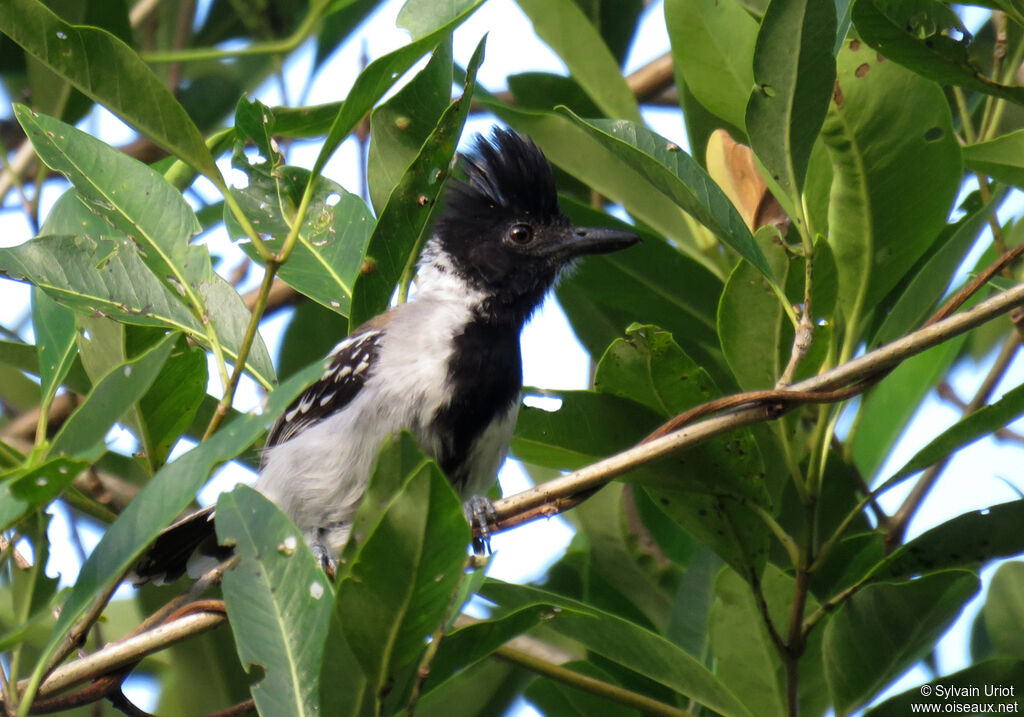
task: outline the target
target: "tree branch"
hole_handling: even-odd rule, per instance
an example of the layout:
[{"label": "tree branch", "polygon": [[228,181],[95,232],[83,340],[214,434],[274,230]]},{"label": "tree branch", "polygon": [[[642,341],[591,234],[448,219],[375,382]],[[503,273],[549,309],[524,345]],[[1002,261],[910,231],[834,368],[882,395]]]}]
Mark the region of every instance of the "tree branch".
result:
[{"label": "tree branch", "polygon": [[[1001,293],[963,312],[927,325],[899,339],[863,355],[831,370],[782,389],[739,394],[704,405],[731,412],[687,425],[635,447],[520,493],[494,502],[497,520],[491,528],[493,534],[524,522],[520,516],[552,515],[575,503],[579,494],[596,490],[614,478],[654,460],[736,429],[776,418],[797,405],[842,400],[873,386],[877,378],[908,358],[976,327],[1024,303],[1024,283]],[[683,415],[707,415],[695,409]],[[674,420],[666,424],[675,427],[678,422]]]}]

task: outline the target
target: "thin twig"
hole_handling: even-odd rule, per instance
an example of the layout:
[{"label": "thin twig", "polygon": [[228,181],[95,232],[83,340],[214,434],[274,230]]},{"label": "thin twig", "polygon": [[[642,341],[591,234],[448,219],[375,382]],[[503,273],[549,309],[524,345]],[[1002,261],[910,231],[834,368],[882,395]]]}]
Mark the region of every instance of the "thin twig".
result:
[{"label": "thin twig", "polygon": [[694,717],[691,713],[658,701],[646,696],[588,676],[561,666],[542,660],[504,645],[492,654],[498,658],[548,678],[648,714],[670,717]]},{"label": "thin twig", "polygon": [[203,717],[236,717],[240,715],[255,713],[256,711],[254,700],[250,698],[230,707],[204,715]]},{"label": "thin twig", "polygon": [[[920,477],[898,510],[892,517],[891,526],[885,537],[887,550],[891,551],[901,543],[909,523],[950,462],[954,454],[948,454],[926,470]],[[967,416],[987,405],[997,385],[1001,381],[1021,346],[1020,337],[1015,331],[1004,343],[997,358],[974,396],[964,409],[963,416]]]},{"label": "thin twig", "polygon": [[162,650],[185,639],[210,630],[225,622],[226,615],[216,612],[202,612],[183,616],[140,634],[107,645],[101,649],[60,667],[53,671],[40,687],[38,694],[44,696],[62,691],[76,684],[110,673],[135,662],[148,655]]},{"label": "thin twig", "polygon": [[247,361],[250,350],[258,333],[258,328],[275,275],[280,265],[277,261],[271,260],[266,262],[264,275],[256,305],[252,312],[229,380],[224,389],[222,397],[207,427],[202,440],[209,438],[217,429],[229,412],[231,407],[236,390]]}]

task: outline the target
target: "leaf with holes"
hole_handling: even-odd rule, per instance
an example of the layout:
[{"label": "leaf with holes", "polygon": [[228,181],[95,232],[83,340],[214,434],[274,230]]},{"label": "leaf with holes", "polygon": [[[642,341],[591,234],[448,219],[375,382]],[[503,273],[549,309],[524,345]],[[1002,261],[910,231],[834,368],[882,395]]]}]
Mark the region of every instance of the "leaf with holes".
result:
[{"label": "leaf with holes", "polygon": [[961,179],[961,162],[948,103],[940,87],[894,63],[881,61],[875,52],[858,41],[850,41],[838,56],[838,85],[821,134],[834,166],[829,211],[830,242],[838,270],[838,303],[848,323],[849,340],[859,336],[865,314],[895,286],[936,239],[945,222]]},{"label": "leaf with holes", "polygon": [[31,677],[32,683],[38,686],[47,663],[74,624],[85,614],[96,595],[122,576],[158,533],[188,506],[217,465],[236,457],[262,435],[298,394],[323,373],[323,361],[317,361],[284,382],[270,394],[263,414],[247,414],[225,425],[210,438],[163,467],[153,477],[107,530],[82,567],[76,582],[63,606],[59,619],[39,656]]},{"label": "leaf with holes", "polygon": [[[230,357],[237,356],[250,314],[238,294],[213,271],[209,250],[204,247],[191,245],[188,240],[201,229],[195,215],[180,193],[154,170],[83,132],[52,118],[37,114],[20,105],[14,110],[41,159],[70,180],[89,209],[113,227],[108,235],[127,237],[138,249],[139,258],[204,327],[205,337],[214,351],[222,350]],[[274,381],[272,362],[262,340],[257,336],[250,351],[249,370],[267,387]]]},{"label": "leaf with holes", "polygon": [[164,82],[141,59],[135,51],[114,35],[100,28],[67,24],[38,0],[0,0],[0,31],[96,102],[100,103],[162,147],[183,160],[215,182],[221,181],[219,172],[200,132]]},{"label": "leaf with holes", "polygon": [[351,325],[356,326],[385,310],[393,295],[396,284],[417,259],[435,206],[451,169],[452,160],[468,114],[476,80],[476,73],[484,57],[485,38],[478,44],[469,64],[462,97],[451,103],[392,193],[377,222],[367,248],[365,269],[356,279],[352,302]]},{"label": "leaf with holes", "polygon": [[[278,277],[301,293],[342,316],[350,313],[352,293],[374,225],[373,216],[361,198],[344,190],[340,185],[324,177],[315,180],[305,217],[291,255],[278,271]],[[264,242],[270,250],[276,252],[282,248],[310,175],[306,169],[287,166],[272,168],[269,163],[251,164],[236,144],[233,164],[248,175],[249,181],[245,189],[232,189],[240,206],[259,233],[272,237]],[[231,236],[244,239],[240,246],[251,259],[262,263],[259,254],[230,212],[224,211],[224,218]]]},{"label": "leaf with holes", "polygon": [[281,510],[261,494],[246,485],[240,485],[231,492],[222,494],[217,502],[216,525],[218,542],[233,546],[240,559],[238,565],[223,574],[224,600],[242,665],[262,667],[263,677],[250,688],[260,714],[308,717],[319,714],[319,681],[310,677],[318,672],[334,595],[330,583],[306,544],[301,532]]},{"label": "leaf with holes", "polygon": [[802,190],[811,152],[826,114],[835,81],[835,60],[832,49],[835,39],[836,14],[834,4],[817,0],[774,0],[767,7],[758,35],[754,55],[754,78],[756,86],[746,107],[745,124],[752,148],[774,179],[794,199],[798,199]]}]

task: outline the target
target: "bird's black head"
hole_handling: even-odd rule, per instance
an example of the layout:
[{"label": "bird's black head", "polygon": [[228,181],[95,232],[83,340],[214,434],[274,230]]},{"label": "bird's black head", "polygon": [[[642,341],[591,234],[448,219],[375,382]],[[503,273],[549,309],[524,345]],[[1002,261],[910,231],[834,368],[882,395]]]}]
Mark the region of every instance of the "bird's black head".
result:
[{"label": "bird's black head", "polygon": [[436,246],[451,262],[453,270],[487,295],[498,310],[503,306],[529,315],[555,281],[561,269],[582,255],[614,251],[631,245],[640,239],[634,234],[612,229],[574,227],[559,208],[553,172],[545,157],[532,141],[509,130],[495,129],[490,140],[478,135],[473,154],[462,158],[468,182],[453,182],[448,192],[446,209],[436,225]]}]

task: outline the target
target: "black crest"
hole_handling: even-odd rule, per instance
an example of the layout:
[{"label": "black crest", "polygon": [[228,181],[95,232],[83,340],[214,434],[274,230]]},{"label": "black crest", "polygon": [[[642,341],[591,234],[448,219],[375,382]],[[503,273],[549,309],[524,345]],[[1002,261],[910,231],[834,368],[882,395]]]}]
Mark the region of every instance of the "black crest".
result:
[{"label": "black crest", "polygon": [[510,130],[495,128],[489,141],[481,135],[477,137],[473,153],[462,158],[469,182],[454,182],[449,190],[447,212],[439,219],[439,229],[443,232],[448,224],[473,220],[494,222],[497,217],[529,219],[540,224],[557,223],[561,218],[552,169],[542,152],[532,141]]}]

